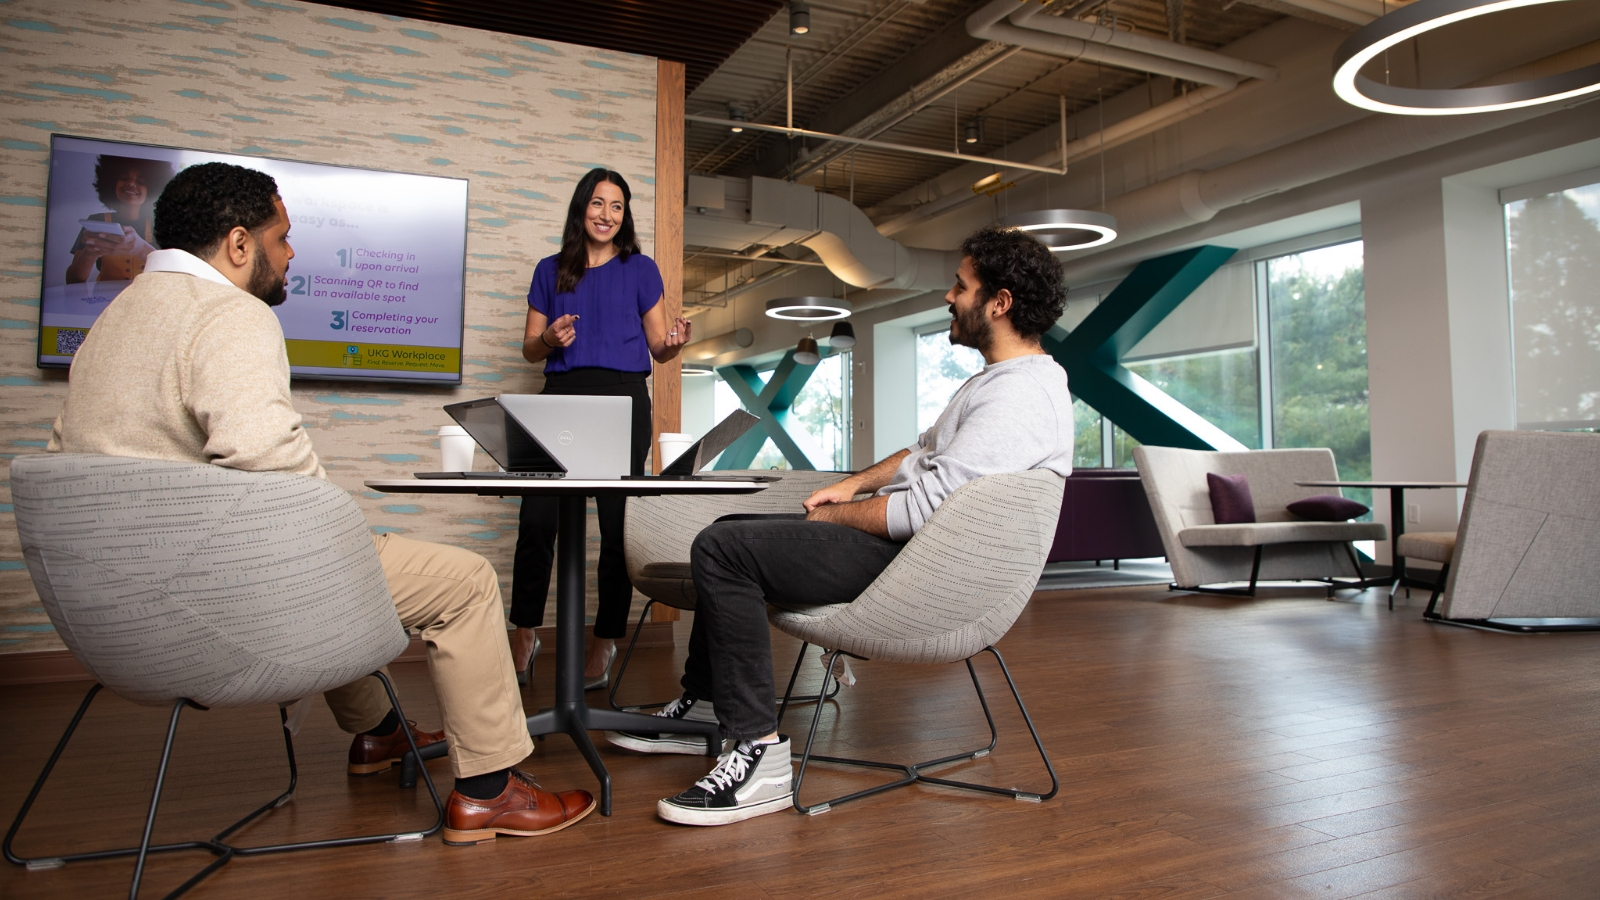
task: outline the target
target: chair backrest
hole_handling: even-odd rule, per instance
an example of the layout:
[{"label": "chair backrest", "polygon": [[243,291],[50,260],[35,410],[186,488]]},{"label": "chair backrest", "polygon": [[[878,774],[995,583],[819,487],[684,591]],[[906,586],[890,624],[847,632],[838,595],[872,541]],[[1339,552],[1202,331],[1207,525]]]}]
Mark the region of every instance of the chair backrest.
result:
[{"label": "chair backrest", "polygon": [[[641,593],[658,601],[690,609],[695,599],[685,570],[665,576],[656,573],[662,565],[688,566],[692,543],[701,530],[722,516],[739,513],[803,513],[802,502],[814,491],[848,477],[849,473],[793,470],[776,473],[782,479],[753,494],[632,497],[627,502],[624,535],[626,565],[633,584]],[[732,476],[775,475],[768,470],[735,470],[725,473]]]},{"label": "chair backrest", "polygon": [[183,697],[207,707],[292,700],[352,681],[395,658],[407,645],[363,513],[346,491],[319,479],[279,473],[253,473],[204,464],[76,454],[44,454],[15,458],[10,476],[22,552],[43,605],[64,643],[90,673],[116,693],[138,702],[162,705]]},{"label": "chair backrest", "polygon": [[872,659],[925,663],[951,662],[969,657],[1001,639],[1024,609],[1035,588],[1053,540],[1065,480],[1059,474],[1043,469],[978,478],[960,487],[947,498],[883,573],[853,603],[829,611],[825,617],[808,617],[802,609],[793,616],[776,613],[781,628],[793,634],[790,623],[813,619],[803,627],[805,640]]},{"label": "chair backrest", "polygon": [[1600,617],[1600,453],[1600,434],[1517,431],[1485,431],[1478,436],[1453,562],[1439,613],[1453,619],[1573,617]]},{"label": "chair backrest", "polygon": [[1201,451],[1166,447],[1142,446],[1134,448],[1135,460],[1159,524],[1164,517],[1175,531],[1192,526],[1215,524],[1206,474],[1243,475],[1247,477],[1258,522],[1297,521],[1286,509],[1289,503],[1315,495],[1342,495],[1338,488],[1299,487],[1294,482],[1338,480],[1338,473],[1331,450],[1324,448],[1266,450],[1234,452]]}]

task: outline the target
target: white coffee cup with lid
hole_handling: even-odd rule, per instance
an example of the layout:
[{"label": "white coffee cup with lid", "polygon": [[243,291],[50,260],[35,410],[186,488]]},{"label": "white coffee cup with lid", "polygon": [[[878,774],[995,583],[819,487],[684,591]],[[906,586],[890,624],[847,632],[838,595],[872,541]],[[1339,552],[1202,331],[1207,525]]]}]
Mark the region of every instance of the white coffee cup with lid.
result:
[{"label": "white coffee cup with lid", "polygon": [[661,466],[664,467],[672,462],[686,451],[694,442],[693,435],[685,433],[676,433],[664,432],[659,435],[658,442]]},{"label": "white coffee cup with lid", "polygon": [[441,471],[452,472],[468,472],[473,470],[476,442],[463,428],[457,425],[440,426],[439,433],[441,457]]}]

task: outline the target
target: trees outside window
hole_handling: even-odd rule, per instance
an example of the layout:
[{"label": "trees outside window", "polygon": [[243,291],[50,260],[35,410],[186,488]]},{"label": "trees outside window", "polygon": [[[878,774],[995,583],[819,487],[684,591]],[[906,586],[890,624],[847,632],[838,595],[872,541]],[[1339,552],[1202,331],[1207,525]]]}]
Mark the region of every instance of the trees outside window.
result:
[{"label": "trees outside window", "polygon": [[[1272,447],[1327,447],[1332,450],[1341,480],[1370,480],[1371,453],[1362,243],[1356,241],[1266,260],[1267,311],[1270,339]],[[1345,494],[1371,507],[1370,490],[1350,490]]]},{"label": "trees outside window", "polygon": [[[851,353],[830,354],[821,361],[790,408],[786,429],[816,469],[848,471],[850,467],[851,374]],[[714,408],[716,420],[720,421],[742,405],[732,390],[719,375],[714,389]],[[753,469],[791,469],[791,464],[768,438],[749,466]],[[772,367],[762,371],[763,378],[771,378]]]}]

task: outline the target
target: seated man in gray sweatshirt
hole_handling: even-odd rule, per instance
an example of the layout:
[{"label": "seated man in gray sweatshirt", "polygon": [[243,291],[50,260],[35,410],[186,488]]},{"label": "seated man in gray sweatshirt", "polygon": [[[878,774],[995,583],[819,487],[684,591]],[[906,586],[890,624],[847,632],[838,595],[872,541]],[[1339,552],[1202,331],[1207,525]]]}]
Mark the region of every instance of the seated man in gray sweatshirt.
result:
[{"label": "seated man in gray sweatshirt", "polygon": [[[697,603],[680,698],[657,715],[667,718],[717,722],[732,745],[709,774],[682,793],[658,802],[658,815],[671,822],[718,826],[777,811],[793,802],[789,739],[778,734],[766,603],[807,605],[851,602],[871,584],[956,487],[982,476],[1044,468],[1068,476],[1073,455],[1073,412],[1065,372],[1040,346],[1040,336],[1060,318],[1066,302],[1060,264],[1043,244],[1021,231],[986,227],[964,241],[955,284],[944,298],[951,311],[950,342],[979,349],[987,365],[959,389],[935,423],[913,446],[812,495],[804,503],[804,513],[787,518],[720,521],[700,532],[690,553]],[[703,753],[703,738],[670,733],[670,722],[662,733],[608,732],[611,743],[643,753]]]}]

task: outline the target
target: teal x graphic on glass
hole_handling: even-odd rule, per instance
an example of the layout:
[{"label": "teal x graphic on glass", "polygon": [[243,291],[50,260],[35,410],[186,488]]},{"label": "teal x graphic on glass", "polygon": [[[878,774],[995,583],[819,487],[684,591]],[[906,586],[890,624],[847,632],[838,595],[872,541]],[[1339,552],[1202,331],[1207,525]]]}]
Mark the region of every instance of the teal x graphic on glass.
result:
[{"label": "teal x graphic on glass", "polygon": [[1071,392],[1142,444],[1205,450],[1246,450],[1240,442],[1122,365],[1120,359],[1233,255],[1235,249],[1208,245],[1141,262],[1070,334],[1057,325],[1041,338],[1044,349],[1067,370]]},{"label": "teal x graphic on glass", "polygon": [[[792,405],[817,367],[798,363],[794,359],[795,351],[791,349],[783,357],[764,384],[753,366],[734,364],[718,368],[717,372],[734,392],[746,410],[760,419],[759,427],[753,427],[720,455],[713,470],[743,469],[749,467],[768,437],[794,470],[816,470],[814,466],[788,432],[787,426]],[[822,356],[830,355],[827,348],[822,348]]]}]

